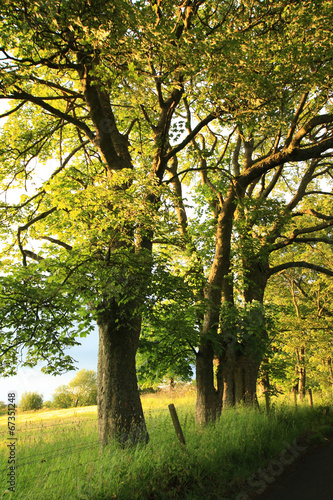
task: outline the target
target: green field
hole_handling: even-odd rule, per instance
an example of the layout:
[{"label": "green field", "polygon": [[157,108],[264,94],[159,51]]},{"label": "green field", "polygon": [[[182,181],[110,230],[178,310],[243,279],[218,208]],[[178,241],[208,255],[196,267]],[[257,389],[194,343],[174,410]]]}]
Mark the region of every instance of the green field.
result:
[{"label": "green field", "polygon": [[[263,468],[284,449],[295,441],[322,442],[333,433],[332,408],[328,413],[319,407],[311,409],[305,404],[296,409],[285,402],[275,405],[269,417],[264,412],[243,407],[227,410],[216,425],[205,428],[195,427],[194,420],[195,391],[165,392],[142,397],[150,438],[149,445],[141,447],[122,449],[112,444],[101,453],[97,439],[97,412],[95,407],[18,414],[16,421],[16,494],[8,492],[7,478],[8,466],[8,433],[6,416],[0,417],[1,445],[0,449],[1,469],[0,499],[18,498],[26,500],[33,499],[160,499],[178,498],[199,499],[245,499],[252,483],[248,479],[259,467]],[[177,439],[167,406],[171,402],[175,404],[186,440],[186,448],[181,447]]]}]

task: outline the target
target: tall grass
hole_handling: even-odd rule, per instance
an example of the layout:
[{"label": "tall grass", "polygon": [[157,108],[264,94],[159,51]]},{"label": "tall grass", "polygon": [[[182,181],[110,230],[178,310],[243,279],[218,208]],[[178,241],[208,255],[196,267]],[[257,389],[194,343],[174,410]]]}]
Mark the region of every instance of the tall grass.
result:
[{"label": "tall grass", "polygon": [[[0,498],[5,499],[18,498],[26,500],[77,499],[152,499],[234,499],[245,483],[246,478],[258,468],[262,467],[282,449],[309,429],[333,423],[327,415],[304,406],[295,409],[285,404],[273,410],[269,417],[263,412],[243,407],[224,411],[219,422],[204,428],[194,426],[194,393],[174,394],[144,395],[143,402],[151,442],[146,446],[122,449],[115,444],[108,446],[102,453],[98,445],[96,408],[78,411],[53,412],[18,415],[17,442],[16,494],[6,493],[6,473],[8,454],[6,445],[7,429],[3,424],[0,428],[4,443],[0,445],[1,469]],[[186,448],[181,447],[177,439],[167,407],[170,402],[175,404],[186,440]]]}]

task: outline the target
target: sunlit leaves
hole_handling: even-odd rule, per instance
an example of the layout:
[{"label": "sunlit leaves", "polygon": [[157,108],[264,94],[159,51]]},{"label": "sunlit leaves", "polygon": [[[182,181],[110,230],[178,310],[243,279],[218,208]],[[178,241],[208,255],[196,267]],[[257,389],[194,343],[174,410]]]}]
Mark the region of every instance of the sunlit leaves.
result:
[{"label": "sunlit leaves", "polygon": [[[307,374],[307,386],[320,388],[326,390],[332,382],[329,377],[330,371],[328,360],[333,357],[332,326],[332,286],[331,279],[310,271],[294,269],[286,271],[282,274],[272,278],[267,290],[266,300],[275,305],[276,309],[276,330],[271,340],[272,344],[272,353],[270,361],[270,368],[273,380],[280,384],[285,381],[284,387],[286,389],[295,383],[296,374],[295,369],[298,362],[296,354],[297,350],[303,349],[305,353],[305,366]],[[323,253],[330,253],[326,248]]]}]

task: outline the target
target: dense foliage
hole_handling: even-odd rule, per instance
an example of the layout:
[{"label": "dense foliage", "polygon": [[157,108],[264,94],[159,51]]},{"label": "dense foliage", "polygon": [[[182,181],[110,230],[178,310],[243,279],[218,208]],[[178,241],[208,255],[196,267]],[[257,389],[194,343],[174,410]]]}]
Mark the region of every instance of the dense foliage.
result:
[{"label": "dense foliage", "polygon": [[[1,131],[1,242],[0,309],[1,373],[12,374],[19,363],[30,367],[43,359],[45,372],[59,373],[74,366],[69,349],[97,323],[99,328],[98,394],[100,439],[104,444],[112,434],[125,438],[148,440],[137,384],[135,357],[140,348],[140,371],[189,376],[195,359],[198,396],[195,414],[199,422],[213,421],[223,408],[241,402],[255,404],[257,378],[261,363],[272,354],[270,331],[272,310],[264,306],[267,285],[291,269],[311,270],[315,281],[322,275],[332,278],[331,260],[321,258],[332,244],[332,61],[333,54],[331,1],[300,2],[257,0],[243,2],[204,0],[174,1],[120,0],[112,1],[58,0],[51,2],[2,1],[0,98],[10,102]],[[299,320],[303,315],[294,301]]]}]

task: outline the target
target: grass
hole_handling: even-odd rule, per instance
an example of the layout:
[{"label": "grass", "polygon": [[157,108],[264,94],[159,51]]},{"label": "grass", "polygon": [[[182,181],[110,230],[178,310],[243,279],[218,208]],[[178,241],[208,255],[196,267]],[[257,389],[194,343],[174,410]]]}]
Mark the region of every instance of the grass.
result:
[{"label": "grass", "polygon": [[[16,494],[6,492],[8,486],[6,474],[8,457],[6,417],[0,417],[0,472],[0,499],[21,498],[25,500],[76,499],[80,500],[139,499],[233,499],[246,485],[246,480],[258,467],[262,467],[288,444],[301,436],[310,436],[319,442],[327,435],[332,435],[333,417],[318,410],[313,410],[302,404],[296,410],[285,402],[275,406],[269,418],[264,412],[242,407],[226,410],[219,422],[206,428],[196,427],[194,420],[195,391],[148,394],[142,397],[150,439],[149,445],[135,448],[121,449],[114,444],[107,447],[102,454],[97,443],[97,416],[96,407],[18,414],[16,435],[18,439],[16,447],[17,466],[16,473]],[[170,402],[175,404],[186,440],[186,449],[182,448],[177,440],[168,409]]]}]

